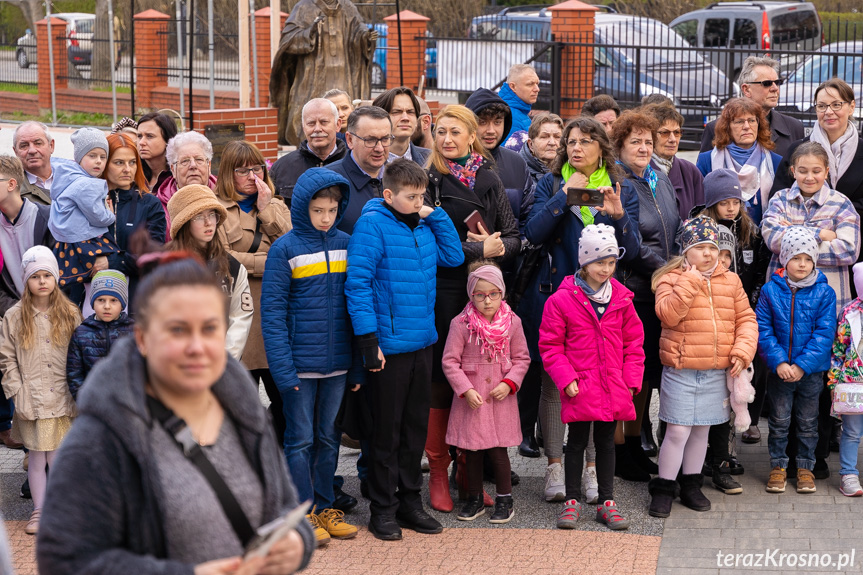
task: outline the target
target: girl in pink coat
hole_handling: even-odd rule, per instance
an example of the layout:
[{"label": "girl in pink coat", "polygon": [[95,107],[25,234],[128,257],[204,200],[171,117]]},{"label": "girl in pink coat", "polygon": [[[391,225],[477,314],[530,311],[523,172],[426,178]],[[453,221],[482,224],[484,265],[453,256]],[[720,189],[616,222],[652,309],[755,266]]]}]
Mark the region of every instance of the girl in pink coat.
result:
[{"label": "girl in pink coat", "polygon": [[484,452],[488,452],[494,467],[496,487],[495,507],[490,523],[506,523],[514,516],[510,464],[506,448],[519,445],[522,439],[516,395],[531,362],[521,321],[504,300],[505,286],[501,270],[492,262],[478,261],[469,266],[467,290],[470,300],[461,313],[452,320],[442,359],[443,371],[455,392],[446,435],[446,443],[465,450],[468,491],[468,500],[458,514],[458,520],[473,520],[484,513],[482,481]]},{"label": "girl in pink coat", "polygon": [[561,392],[561,420],[569,426],[569,434],[564,461],[566,500],[557,521],[557,528],[574,529],[583,508],[576,498],[581,494],[584,451],[587,446],[591,423],[593,427],[599,496],[595,519],[614,530],[627,529],[630,522],[619,514],[613,495],[615,459],[614,432],[617,421],[635,420],[633,396],[640,391],[644,368],[643,327],[632,302],[633,293],[612,277],[620,255],[613,227],[603,224],[587,225],[580,237],[578,252],[580,269],[575,275],[566,277],[545,305],[540,329],[539,346],[544,368]]}]

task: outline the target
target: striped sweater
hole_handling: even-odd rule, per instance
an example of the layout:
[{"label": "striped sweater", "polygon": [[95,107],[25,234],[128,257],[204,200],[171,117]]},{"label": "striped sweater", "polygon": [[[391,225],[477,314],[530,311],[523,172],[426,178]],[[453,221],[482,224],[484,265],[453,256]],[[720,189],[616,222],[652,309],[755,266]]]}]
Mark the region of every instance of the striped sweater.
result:
[{"label": "striped sweater", "polygon": [[[773,254],[768,271],[767,280],[780,267],[779,256],[784,231],[790,226],[801,226],[811,229],[819,245],[817,268],[827,277],[828,283],[835,291],[837,298],[837,315],[851,300],[849,267],[856,262],[860,249],[860,217],[849,199],[841,193],[825,186],[810,198],[805,198],[796,183],[792,187],[778,192],[770,201],[762,220],[762,234],[765,242]],[[818,235],[822,228],[836,232],[836,239],[821,242]]]}]

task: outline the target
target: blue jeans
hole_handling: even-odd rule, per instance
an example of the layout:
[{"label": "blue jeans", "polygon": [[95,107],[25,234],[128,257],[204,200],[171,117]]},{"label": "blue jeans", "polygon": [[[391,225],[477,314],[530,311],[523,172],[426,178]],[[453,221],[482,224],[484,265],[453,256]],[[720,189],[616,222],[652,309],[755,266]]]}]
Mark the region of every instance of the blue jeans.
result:
[{"label": "blue jeans", "polygon": [[318,379],[301,379],[298,388],[281,392],[286,425],[284,440],[287,464],[301,501],[313,500],[318,511],[332,508],[334,497],[333,482],[337,466],[340,435],[335,422],[346,389],[346,374]]},{"label": "blue jeans", "polygon": [[849,475],[847,474],[860,475],[857,469],[858,451],[860,440],[863,435],[863,414],[842,414],[842,431],[839,454],[840,462],[840,475]]},{"label": "blue jeans", "polygon": [[789,460],[786,453],[792,409],[796,418],[797,426],[798,450],[796,460],[798,469],[813,470],[815,462],[815,450],[818,440],[818,415],[819,397],[824,386],[823,371],[805,375],[797,382],[784,382],[774,371],[767,376],[767,397],[770,413],[768,420],[769,433],[768,438],[768,446],[771,467],[787,468]]}]

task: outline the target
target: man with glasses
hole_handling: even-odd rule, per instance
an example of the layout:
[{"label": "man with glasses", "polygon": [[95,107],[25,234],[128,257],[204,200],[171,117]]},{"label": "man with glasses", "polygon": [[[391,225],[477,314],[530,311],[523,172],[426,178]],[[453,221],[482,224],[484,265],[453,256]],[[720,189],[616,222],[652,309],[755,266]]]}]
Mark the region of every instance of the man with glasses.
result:
[{"label": "man with glasses", "polygon": [[156,191],[156,195],[164,209],[167,222],[166,242],[171,240],[170,232],[171,226],[169,213],[167,207],[169,201],[179,189],[192,184],[205,185],[214,191],[216,186],[216,178],[211,172],[211,163],[213,155],[213,148],[208,139],[198,132],[190,131],[179,133],[168,141],[166,148],[166,160],[172,175],[165,179]]},{"label": "man with glasses", "polygon": [[342,125],[338,108],[334,102],[326,98],[314,98],[304,105],[302,111],[302,130],[305,137],[296,150],[278,159],[273,165],[270,172],[277,194],[283,198],[286,204],[290,207],[294,187],[300,176],[312,167],[326,167],[344,158],[348,149],[344,141],[338,138]]},{"label": "man with glasses", "polygon": [[[771,139],[775,145],[774,152],[784,157],[790,144],[804,137],[804,127],[801,121],[781,113],[774,109],[778,104],[779,99],[780,87],[784,80],[779,78],[780,64],[774,58],[750,56],[744,62],[738,80],[743,98],[749,98],[763,107],[771,130]],[[712,150],[714,146],[715,128],[716,120],[706,125],[703,134],[700,152]]]},{"label": "man with glasses", "polygon": [[350,185],[349,204],[338,226],[340,230],[352,235],[354,225],[368,200],[381,197],[383,168],[388,160],[390,149],[395,138],[392,134],[393,124],[388,111],[376,106],[364,106],[356,109],[349,115],[346,141],[350,152],[341,160],[330,165],[330,169],[345,177]]},{"label": "man with glasses", "polygon": [[412,143],[411,139],[419,123],[421,109],[418,99],[410,88],[404,87],[397,87],[384,92],[373,101],[373,105],[382,108],[389,113],[393,126],[393,134],[395,138],[389,150],[389,161],[400,158],[409,159],[423,167],[431,150],[417,146]]}]

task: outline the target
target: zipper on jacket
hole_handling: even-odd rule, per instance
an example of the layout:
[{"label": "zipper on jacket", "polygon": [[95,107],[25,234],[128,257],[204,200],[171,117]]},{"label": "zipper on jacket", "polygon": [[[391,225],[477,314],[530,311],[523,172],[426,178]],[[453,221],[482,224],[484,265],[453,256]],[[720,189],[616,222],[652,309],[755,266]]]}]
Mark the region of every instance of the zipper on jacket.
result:
[{"label": "zipper on jacket", "polygon": [[331,269],[329,257],[327,236],[324,234],[323,242],[324,254],[327,267],[326,282],[326,290],[328,321],[328,339],[329,345],[327,345],[327,364],[328,373],[332,371],[333,363],[334,331],[333,325],[334,321],[332,303],[331,305],[332,284]]},{"label": "zipper on jacket", "polygon": [[796,295],[796,290],[792,290],[792,294],[790,310],[789,340],[788,355],[788,361],[789,365],[793,365],[792,360],[793,334],[795,301]]},{"label": "zipper on jacket", "polygon": [[655,196],[651,194],[655,207],[660,217],[660,221],[662,226],[663,232],[665,239],[665,250],[666,254],[665,258],[667,262],[671,258],[669,243],[668,233],[664,219],[663,214],[660,208],[657,200]]},{"label": "zipper on jacket", "polygon": [[713,326],[714,338],[714,368],[717,368],[718,364],[718,329],[716,321],[714,302],[713,303],[711,280],[707,278],[708,297],[711,308],[711,318]]}]

